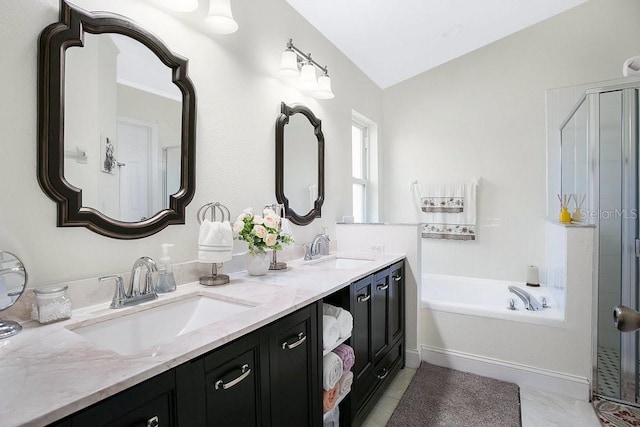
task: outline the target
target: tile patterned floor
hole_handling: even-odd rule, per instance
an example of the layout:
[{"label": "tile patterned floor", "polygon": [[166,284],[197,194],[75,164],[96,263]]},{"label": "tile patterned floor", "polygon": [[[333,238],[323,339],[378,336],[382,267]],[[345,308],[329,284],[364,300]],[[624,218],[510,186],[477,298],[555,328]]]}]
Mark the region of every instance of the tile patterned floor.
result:
[{"label": "tile patterned floor", "polygon": [[620,374],[619,370],[620,362],[620,358],[618,350],[599,346],[597,354],[598,360],[598,381],[597,386],[599,394],[615,398],[619,398],[620,394],[620,387],[619,382]]},{"label": "tile patterned floor", "polygon": [[[542,391],[529,387],[521,387],[520,393],[522,416],[522,427],[600,427],[600,423],[590,403]],[[409,368],[402,369],[363,424],[364,427],[384,427],[391,416],[404,392],[408,386],[416,370]]]}]

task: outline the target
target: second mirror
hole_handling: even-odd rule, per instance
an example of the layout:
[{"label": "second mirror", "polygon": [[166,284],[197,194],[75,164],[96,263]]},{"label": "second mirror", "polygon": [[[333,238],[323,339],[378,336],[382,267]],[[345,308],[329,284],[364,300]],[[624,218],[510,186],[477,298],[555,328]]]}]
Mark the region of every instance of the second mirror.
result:
[{"label": "second mirror", "polygon": [[324,199],[324,137],[321,127],[321,122],[308,107],[296,104],[289,106],[282,102],[281,112],[276,123],[276,197],[279,203],[284,204],[287,218],[296,225],[306,225],[310,223],[316,218],[321,216],[321,209]]}]

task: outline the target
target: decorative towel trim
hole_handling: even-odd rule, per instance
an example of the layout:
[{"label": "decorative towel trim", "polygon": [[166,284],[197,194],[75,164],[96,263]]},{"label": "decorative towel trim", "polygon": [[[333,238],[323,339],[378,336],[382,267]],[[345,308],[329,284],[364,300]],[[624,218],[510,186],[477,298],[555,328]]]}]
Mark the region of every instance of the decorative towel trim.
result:
[{"label": "decorative towel trim", "polygon": [[464,197],[421,197],[421,211],[427,213],[459,213],[464,211]]},{"label": "decorative towel trim", "polygon": [[435,224],[422,224],[422,237],[425,238],[451,240],[476,240],[475,225]]}]

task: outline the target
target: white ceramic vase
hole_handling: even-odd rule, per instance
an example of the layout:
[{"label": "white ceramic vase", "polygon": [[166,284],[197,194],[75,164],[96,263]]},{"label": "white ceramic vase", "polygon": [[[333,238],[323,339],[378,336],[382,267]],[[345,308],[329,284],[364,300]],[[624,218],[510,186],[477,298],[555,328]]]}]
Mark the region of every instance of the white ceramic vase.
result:
[{"label": "white ceramic vase", "polygon": [[267,251],[260,253],[255,253],[247,252],[245,256],[245,264],[248,274],[254,276],[260,276],[266,274],[269,269],[270,263],[270,259],[271,251]]}]

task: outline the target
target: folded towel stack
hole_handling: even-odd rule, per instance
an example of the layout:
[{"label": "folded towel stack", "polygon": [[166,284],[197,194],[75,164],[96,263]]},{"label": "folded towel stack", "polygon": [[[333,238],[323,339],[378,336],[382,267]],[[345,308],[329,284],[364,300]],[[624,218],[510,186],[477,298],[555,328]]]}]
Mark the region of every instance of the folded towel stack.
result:
[{"label": "folded towel stack", "polygon": [[200,226],[198,244],[198,261],[205,263],[222,263],[232,259],[233,243],[233,233],[229,221],[222,222],[205,219]]},{"label": "folded towel stack", "polygon": [[347,372],[354,366],[355,362],[355,354],[353,348],[345,344],[341,344],[331,351],[334,353],[342,360],[343,364],[343,372]]},{"label": "folded towel stack", "polygon": [[339,395],[339,385],[337,382],[334,387],[329,390],[323,390],[323,412],[327,412],[333,409]]},{"label": "folded towel stack", "polygon": [[353,381],[353,373],[350,371],[346,371],[342,376],[339,381],[338,386],[339,396],[343,395],[348,392],[351,388]]},{"label": "folded towel stack", "polygon": [[338,322],[336,318],[328,315],[323,315],[323,349],[329,349],[334,346],[340,337],[339,333]]},{"label": "folded towel stack", "polygon": [[342,360],[334,353],[331,352],[323,357],[323,390],[329,390],[335,387],[335,386],[339,381],[343,373],[343,369]]},{"label": "folded towel stack", "polygon": [[327,315],[336,318],[338,324],[339,334],[339,338],[346,338],[350,336],[353,328],[353,318],[350,312],[341,308],[325,303],[323,306],[323,315]]}]

